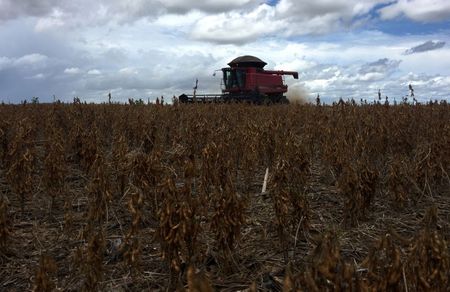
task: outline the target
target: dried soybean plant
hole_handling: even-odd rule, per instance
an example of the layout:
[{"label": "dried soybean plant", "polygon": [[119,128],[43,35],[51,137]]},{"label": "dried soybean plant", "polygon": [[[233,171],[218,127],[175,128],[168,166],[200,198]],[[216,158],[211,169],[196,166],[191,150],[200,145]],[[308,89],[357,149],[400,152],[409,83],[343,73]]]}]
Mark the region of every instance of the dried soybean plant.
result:
[{"label": "dried soybean plant", "polygon": [[101,288],[101,282],[103,278],[104,267],[103,262],[106,250],[104,223],[108,222],[109,212],[108,212],[112,199],[111,195],[109,177],[109,171],[104,159],[101,155],[96,155],[95,160],[91,167],[91,179],[86,189],[90,204],[87,213],[87,224],[82,231],[83,246],[78,247],[75,252],[74,259],[75,264],[84,276],[82,290],[87,291],[93,291]]},{"label": "dried soybean plant", "polygon": [[307,163],[300,158],[292,158],[288,160],[278,158],[275,165],[273,177],[271,179],[273,186],[271,190],[272,202],[275,213],[275,221],[277,228],[277,235],[284,253],[285,262],[288,263],[288,247],[292,245],[290,238],[293,237],[295,241],[293,245],[295,247],[298,237],[303,238],[309,229],[310,217],[310,213],[309,204],[305,194],[306,174]]},{"label": "dried soybean plant", "polygon": [[112,159],[111,158],[113,169],[116,174],[118,193],[122,196],[124,194],[126,185],[127,185],[128,173],[129,166],[127,154],[129,153],[129,149],[127,141],[125,135],[122,133],[115,133],[113,140],[111,153]]},{"label": "dried soybean plant", "polygon": [[388,233],[380,238],[375,246],[370,250],[368,255],[365,260],[361,264],[361,266],[367,269],[367,283],[369,287],[375,291],[396,291],[405,290],[403,278],[405,266],[404,260],[402,258],[402,250],[394,242],[391,234]]},{"label": "dried soybean plant", "polygon": [[95,160],[91,167],[91,179],[87,187],[87,192],[90,203],[88,214],[88,218],[89,222],[88,227],[94,227],[94,224],[102,224],[109,219],[109,208],[112,198],[110,186],[110,180],[109,176],[110,172],[106,163],[102,155],[96,155]]},{"label": "dried soybean plant", "polygon": [[397,157],[390,162],[388,167],[387,182],[387,191],[389,195],[394,202],[394,206],[396,209],[405,207],[406,203],[410,200],[415,201],[416,199],[414,195],[415,191],[410,180],[411,175],[409,173],[408,165],[405,158]]},{"label": "dried soybean plant", "polygon": [[366,160],[362,159],[357,161],[353,164],[349,163],[343,166],[343,171],[338,180],[337,185],[339,190],[339,194],[344,198],[344,215],[345,213],[344,221],[347,225],[354,226],[358,224],[359,220],[366,218],[367,212],[372,202],[377,190],[378,180],[379,175],[376,169],[374,169]]},{"label": "dried soybean plant", "polygon": [[225,270],[230,271],[232,270],[233,251],[241,236],[241,228],[245,222],[246,200],[238,193],[235,185],[232,181],[230,175],[225,174],[226,181],[224,185],[217,188],[212,198],[213,202],[213,213],[210,222],[210,229],[215,235],[217,247],[221,254]]},{"label": "dried soybean plant", "polygon": [[[345,260],[341,255],[339,241],[335,232],[326,232],[320,240],[311,255],[311,264],[306,267],[305,270],[296,275],[286,275],[290,277],[290,285],[294,285],[296,289],[311,291],[365,291],[356,271],[354,264]],[[291,291],[299,291],[297,290],[288,290]]]},{"label": "dried soybean plant", "polygon": [[215,243],[225,270],[229,272],[233,270],[234,253],[233,252],[241,236],[241,228],[244,224],[246,220],[245,215],[247,204],[247,199],[238,190],[237,171],[236,154],[237,150],[228,143],[230,137],[226,133],[225,125],[221,125],[220,129],[216,132],[217,136],[214,140],[218,143],[209,142],[202,150],[202,169],[200,177],[202,191],[209,199],[209,203],[211,206],[211,212],[209,222],[209,228],[211,232],[215,237]]},{"label": "dried soybean plant", "polygon": [[253,123],[252,121],[248,121],[241,135],[241,143],[243,144],[241,150],[242,155],[239,156],[240,162],[240,168],[242,172],[243,180],[243,190],[245,193],[249,193],[251,189],[257,167],[258,167],[258,147],[260,142],[259,131],[258,126]]},{"label": "dried soybean plant", "polygon": [[[34,185],[24,182],[42,175],[42,187],[55,201],[55,213],[63,199],[67,226],[82,226],[81,236],[62,238],[68,247],[77,246],[75,261],[77,269],[52,273],[43,268],[40,276],[35,278],[12,257],[13,264],[20,270],[13,280],[20,290],[26,289],[25,279],[35,280],[35,287],[45,287],[48,280],[73,290],[100,290],[109,288],[126,289],[131,274],[134,289],[150,289],[167,285],[163,275],[171,272],[171,289],[210,290],[212,281],[220,288],[225,286],[242,287],[264,272],[279,270],[279,248],[270,241],[279,240],[293,271],[286,271],[285,289],[314,291],[427,290],[445,291],[449,285],[448,227],[445,221],[427,219],[423,229],[403,242],[389,236],[375,238],[384,222],[398,218],[404,223],[394,227],[408,233],[421,228],[403,218],[412,219],[433,199],[445,215],[449,165],[448,105],[382,107],[374,105],[355,106],[349,103],[332,106],[284,106],[258,107],[246,105],[144,106],[61,104],[47,122],[41,119],[50,107],[0,107],[0,171],[5,179],[0,181],[11,202],[0,201],[0,248],[12,247],[11,232],[24,235],[35,218],[25,216],[12,229],[11,216],[20,205],[20,193],[25,194],[22,203],[26,212],[36,210],[28,201],[34,190]],[[239,249],[248,203],[256,204],[250,209],[265,211],[252,214],[249,230],[260,222],[275,222],[279,239],[267,237],[267,244],[258,244],[254,236],[246,236],[245,248]],[[347,225],[356,225],[361,220],[368,220],[358,228],[344,230],[343,236],[356,235],[340,249],[337,234],[325,233],[318,242],[314,233],[329,229],[329,223],[342,214]],[[113,212],[124,231],[123,245],[118,251],[121,263],[105,247],[109,232],[118,233],[117,223],[107,219]],[[256,194],[263,172],[268,166],[270,170],[269,193],[273,202]],[[164,260],[145,255],[148,245],[147,231],[157,234],[156,248],[161,251]],[[365,244],[373,238],[377,242],[363,263],[356,262],[366,251]],[[88,197],[88,206],[81,200],[78,208],[72,208],[71,193]],[[28,248],[23,251],[26,258],[38,259],[38,253]],[[61,193],[64,173],[71,175],[65,182],[70,191]],[[147,269],[155,269],[162,274],[149,280]],[[254,254],[264,254],[264,260],[254,265]],[[332,210],[330,202],[345,206],[343,210]],[[241,271],[251,271],[252,275],[237,272],[236,265],[246,265]],[[305,249],[316,244],[307,257]],[[32,158],[36,163],[24,161],[23,156]],[[384,193],[394,202],[386,204]],[[66,260],[57,256],[58,266]],[[115,203],[118,198],[125,199],[123,204]],[[54,225],[41,225],[54,231]],[[59,254],[59,250],[51,250],[52,255]],[[146,281],[155,286],[144,287]],[[8,251],[0,251],[8,257]]]},{"label": "dried soybean plant", "polygon": [[128,192],[129,196],[128,204],[128,209],[131,214],[131,227],[126,236],[123,244],[120,248],[125,260],[127,266],[131,269],[132,275],[137,275],[141,271],[140,267],[141,249],[141,244],[140,235],[143,213],[144,197],[142,191],[131,184]]},{"label": "dried soybean plant", "polygon": [[65,178],[67,173],[67,169],[65,157],[65,148],[61,131],[56,128],[53,128],[45,146],[44,170],[42,176],[42,181],[44,189],[51,198],[50,213],[52,213],[55,207],[55,201],[64,195],[66,185],[65,184]]},{"label": "dried soybean plant", "polygon": [[40,258],[39,266],[36,273],[33,287],[32,291],[39,292],[47,292],[54,291],[56,287],[51,277],[56,273],[57,269],[56,262],[49,255],[43,254]]},{"label": "dried soybean plant", "polygon": [[423,228],[414,239],[406,265],[407,266],[408,282],[414,287],[419,290],[424,290],[443,291],[449,288],[450,280],[450,259],[448,243],[444,237],[440,234],[438,220],[437,207],[428,208],[423,221]]},{"label": "dried soybean plant", "polygon": [[7,251],[8,246],[10,238],[12,232],[11,227],[12,229],[12,223],[10,217],[8,213],[8,207],[7,200],[5,195],[0,193],[0,253],[6,253]]},{"label": "dried soybean plant", "polygon": [[200,272],[196,272],[193,266],[189,266],[187,272],[187,276],[188,292],[211,292],[215,291],[212,287],[210,280],[207,277],[204,273]]},{"label": "dried soybean plant", "polygon": [[277,229],[277,235],[281,245],[283,252],[286,265],[288,261],[288,254],[289,238],[287,234],[288,230],[286,229],[289,225],[291,219],[290,215],[289,188],[286,187],[287,181],[288,162],[284,160],[278,160],[275,166],[275,173],[272,179],[274,183],[272,198],[273,200],[273,205],[275,213],[275,217]]},{"label": "dried soybean plant", "polygon": [[91,231],[87,240],[87,244],[83,247],[78,247],[75,251],[73,258],[73,262],[77,268],[77,269],[84,277],[80,287],[77,287],[83,291],[96,291],[101,290],[104,272],[104,265],[103,263],[106,250],[105,236],[102,228],[95,231]]},{"label": "dried soybean plant", "polygon": [[147,154],[137,150],[132,150],[126,156],[126,165],[121,166],[122,174],[118,173],[118,174],[128,178],[129,183],[138,188],[143,194],[147,212],[144,214],[146,218],[143,220],[147,220],[147,217],[158,222],[159,219],[157,215],[162,199],[161,195],[158,191],[158,186],[163,179],[163,174],[165,170],[163,170],[161,153],[157,151]]},{"label": "dried soybean plant", "polygon": [[198,216],[198,211],[199,205],[197,201],[193,196],[189,185],[185,183],[182,187],[177,187],[173,179],[169,176],[160,188],[161,196],[163,200],[158,213],[159,218],[159,224],[157,237],[161,245],[162,257],[167,263],[171,274],[169,286],[175,285],[181,274],[183,267],[190,264],[195,264],[196,258],[197,240],[200,230],[200,224]]},{"label": "dried soybean plant", "polygon": [[202,151],[200,171],[200,185],[199,189],[205,198],[208,198],[213,189],[213,186],[218,184],[218,176],[217,174],[219,166],[217,161],[219,156],[218,151],[218,147],[216,143],[210,142],[204,147]]},{"label": "dried soybean plant", "polygon": [[8,139],[7,135],[9,126],[7,122],[5,121],[0,121],[0,168],[3,168],[6,158],[8,151]]},{"label": "dried soybean plant", "polygon": [[413,160],[412,165],[414,173],[414,178],[416,182],[418,187],[423,193],[427,193],[431,196],[435,190],[433,186],[437,186],[440,179],[443,175],[442,170],[440,163],[440,158],[438,152],[439,150],[427,143],[427,144],[418,146],[416,150],[416,154]]},{"label": "dried soybean plant", "polygon": [[75,124],[74,129],[71,134],[69,145],[71,145],[72,156],[74,161],[80,164],[81,168],[87,173],[90,173],[93,163],[98,155],[102,155],[101,152],[101,145],[99,141],[99,136],[100,136],[98,128],[95,125],[88,128],[83,128],[82,124]]},{"label": "dried soybean plant", "polygon": [[22,213],[24,213],[25,209],[26,199],[32,196],[35,185],[33,177],[35,166],[35,150],[32,144],[31,139],[33,135],[31,126],[27,119],[20,121],[16,129],[16,132],[8,148],[7,161],[7,169],[6,178],[13,192],[14,193],[19,196]]}]

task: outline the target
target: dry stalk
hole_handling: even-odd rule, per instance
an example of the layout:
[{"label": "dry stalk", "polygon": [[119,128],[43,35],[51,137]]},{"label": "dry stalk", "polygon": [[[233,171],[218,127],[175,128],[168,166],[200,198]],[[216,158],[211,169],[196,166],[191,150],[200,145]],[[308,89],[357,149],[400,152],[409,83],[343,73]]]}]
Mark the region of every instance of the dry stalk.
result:
[{"label": "dry stalk", "polygon": [[57,198],[61,197],[64,193],[66,187],[65,183],[65,179],[67,172],[67,168],[65,158],[65,151],[64,144],[61,132],[53,128],[50,138],[47,142],[45,147],[46,149],[46,156],[44,159],[44,168],[42,177],[42,181],[45,191],[50,195],[51,199],[50,213],[52,213],[55,207],[55,202]]},{"label": "dry stalk", "polygon": [[89,221],[89,225],[94,224],[102,224],[106,221],[108,221],[108,209],[112,198],[110,189],[109,172],[102,156],[101,155],[97,155],[94,162],[92,166],[93,171],[91,180],[87,188],[88,196],[91,203],[88,214]]},{"label": "dry stalk", "polygon": [[164,200],[158,213],[160,219],[158,231],[158,238],[160,242],[162,251],[162,257],[168,264],[171,273],[170,286],[175,285],[181,275],[182,269],[187,264],[195,262],[197,243],[197,239],[200,229],[199,219],[197,214],[199,206],[197,201],[192,198],[192,194],[188,183],[186,181],[182,188],[177,188],[170,177],[161,188],[161,196]]},{"label": "dry stalk", "polygon": [[104,234],[103,230],[100,230],[95,233],[91,233],[89,238],[88,243],[84,250],[81,251],[81,269],[85,277],[82,288],[82,291],[98,291],[102,287],[101,283],[103,279],[104,266],[103,265],[103,260],[106,248]]},{"label": "dry stalk", "polygon": [[8,214],[8,206],[6,198],[3,194],[0,194],[0,252],[5,253],[8,246],[11,233],[12,232],[11,227],[11,222],[10,218]]},{"label": "dry stalk", "polygon": [[32,129],[27,120],[24,120],[19,123],[16,135],[13,139],[8,150],[7,161],[8,168],[6,174],[7,180],[13,192],[18,195],[20,200],[22,213],[24,213],[25,209],[26,199],[32,196],[35,184],[33,178],[33,174],[35,166],[35,155],[33,147],[30,144]]},{"label": "dry stalk", "polygon": [[144,202],[144,198],[142,192],[134,186],[129,186],[131,187],[130,196],[128,203],[128,209],[131,214],[132,221],[131,223],[131,227],[125,238],[123,245],[121,247],[121,252],[125,259],[127,265],[131,270],[134,276],[140,272],[141,244],[139,239],[142,221],[142,210]]},{"label": "dry stalk", "polygon": [[245,210],[246,206],[245,199],[238,194],[230,179],[226,185],[225,185],[223,190],[216,192],[213,198],[214,202],[214,207],[213,214],[210,220],[210,229],[215,234],[217,247],[221,254],[224,262],[225,270],[232,270],[232,257],[234,248],[241,236],[241,228],[245,221]]},{"label": "dry stalk", "polygon": [[47,292],[55,290],[55,285],[52,280],[51,277],[52,274],[56,273],[57,269],[56,262],[50,256],[46,255],[41,255],[39,267],[36,274],[33,287],[33,291],[38,292]]}]

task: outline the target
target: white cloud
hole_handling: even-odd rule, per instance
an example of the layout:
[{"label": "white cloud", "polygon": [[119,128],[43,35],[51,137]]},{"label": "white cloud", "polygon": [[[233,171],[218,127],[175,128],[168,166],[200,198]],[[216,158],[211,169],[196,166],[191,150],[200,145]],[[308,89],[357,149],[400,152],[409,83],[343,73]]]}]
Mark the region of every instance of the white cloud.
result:
[{"label": "white cloud", "polygon": [[181,17],[177,14],[172,13],[160,15],[154,22],[154,24],[162,27],[169,28],[173,28],[184,31],[188,29],[200,19],[205,17],[205,13],[198,11],[192,11],[187,13]]},{"label": "white cloud", "polygon": [[47,56],[41,54],[35,53],[31,54],[25,55],[17,59],[15,59],[13,63],[18,66],[25,66],[36,65],[44,63],[48,58]]},{"label": "white cloud", "polygon": [[332,81],[331,79],[316,79],[312,80],[309,80],[307,84],[307,87],[310,92],[324,92]]},{"label": "white cloud", "polygon": [[427,22],[434,22],[449,19],[450,17],[450,1],[446,0],[399,0],[379,10],[382,19],[392,19],[403,15],[411,19],[416,21]]},{"label": "white cloud", "polygon": [[58,0],[42,0],[38,1],[32,0],[23,0],[19,1],[11,0],[0,0],[0,20],[5,20],[12,19],[18,17],[22,15],[39,16],[44,15],[51,12],[52,8],[57,4]]},{"label": "white cloud", "polygon": [[247,40],[251,41],[258,37],[270,34],[298,35],[317,34],[323,34],[360,24],[371,18],[370,12],[380,4],[386,4],[383,8],[379,9],[380,16],[384,19],[390,19],[403,15],[415,21],[438,21],[448,19],[450,15],[450,2],[446,0],[325,0],[306,1],[284,0],[278,1],[275,6],[270,6],[259,0],[134,0],[127,1],[117,0],[80,0],[76,1],[62,0],[23,0],[19,1],[9,0],[0,0],[0,22],[24,16],[38,17],[34,28],[39,32],[66,26],[76,29],[80,26],[99,25],[105,25],[112,22],[117,23],[133,23],[142,19],[163,22],[167,15],[172,15],[170,23],[176,18],[175,22],[182,23],[187,19],[190,27],[193,19],[199,21],[193,28],[192,34],[193,38],[219,42],[234,42],[241,43]]},{"label": "white cloud", "polygon": [[386,77],[386,75],[380,72],[368,72],[370,73],[361,74],[363,75],[358,75],[356,80],[361,81],[370,81],[372,82],[382,80]]},{"label": "white cloud", "polygon": [[72,67],[70,68],[66,68],[64,71],[65,74],[69,74],[72,75],[81,73],[81,72],[80,68],[76,67]]},{"label": "white cloud", "polygon": [[35,31],[40,32],[51,29],[56,29],[64,26],[65,23],[64,20],[67,16],[61,11],[57,9],[54,9],[50,15],[46,17],[39,18],[35,26]]},{"label": "white cloud", "polygon": [[91,69],[93,70],[90,70],[86,73],[89,75],[100,75],[101,73],[101,71],[96,69]]},{"label": "white cloud", "polygon": [[195,9],[204,11],[209,12],[220,12],[227,11],[235,9],[240,8],[249,4],[254,3],[260,3],[260,1],[250,0],[198,0],[194,1],[180,0],[165,0],[161,1],[166,8],[171,12],[186,12]]},{"label": "white cloud", "polygon": [[360,67],[359,73],[363,74],[372,73],[383,73],[392,72],[392,71],[397,69],[401,61],[397,60],[391,60],[387,58],[383,58],[376,61],[368,63]]},{"label": "white cloud", "polygon": [[242,43],[254,40],[262,36],[275,35],[277,34],[285,36],[312,35],[319,35],[339,30],[346,27],[350,27],[362,19],[356,19],[368,13],[378,4],[389,2],[388,0],[370,0],[362,2],[355,0],[319,0],[311,2],[288,0],[280,0],[274,7],[266,4],[262,4],[251,10],[238,10],[220,14],[210,15],[200,19],[194,26],[191,33],[192,38],[220,43]]},{"label": "white cloud", "polygon": [[358,0],[317,0],[312,2],[288,0],[281,0],[274,6],[270,6],[259,0],[199,0],[195,1],[185,0],[135,0],[131,1],[111,0],[82,0],[74,1],[64,0],[60,1],[52,0],[37,1],[23,0],[19,2],[11,0],[2,0],[3,11],[0,15],[0,19],[6,20],[16,18],[22,15],[38,17],[34,29],[39,32],[51,29],[55,30],[66,26],[74,29],[91,25],[105,25],[112,22],[121,24],[126,23],[134,23],[142,19],[148,19],[160,24],[176,23],[180,25],[187,24],[188,28],[192,27],[191,35],[194,39],[211,41],[221,43],[243,43],[247,41],[252,41],[261,36],[280,34],[287,35],[323,34],[344,27],[349,27],[355,22],[361,22],[361,16],[366,14],[378,4],[388,2],[388,0],[366,0],[362,2]]},{"label": "white cloud", "polygon": [[245,14],[238,12],[223,13],[218,15],[212,15],[204,17],[197,22],[193,28],[191,34],[194,39],[204,40],[222,43],[243,43],[254,40],[263,35],[269,35],[281,29],[284,25],[284,21],[277,21],[274,17],[275,12],[273,7],[266,5],[260,5],[257,9]]},{"label": "white cloud", "polygon": [[432,74],[446,74],[450,75],[450,68],[445,60],[450,60],[450,48],[446,47],[441,49],[437,50],[428,51],[417,54],[406,55],[402,57],[404,61],[400,64],[400,68],[402,71]]},{"label": "white cloud", "polygon": [[37,68],[41,68],[45,66],[48,59],[48,57],[44,55],[36,53],[32,53],[34,54],[29,54],[16,58],[5,57],[5,56],[0,57],[0,70],[13,67],[18,68],[30,68],[28,69]]},{"label": "white cloud", "polygon": [[135,68],[128,67],[124,68],[123,68],[119,70],[119,73],[125,75],[136,75],[140,72]]},{"label": "white cloud", "polygon": [[42,73],[39,73],[34,75],[30,77],[29,78],[29,79],[40,80],[45,79],[46,76]]},{"label": "white cloud", "polygon": [[1,58],[0,56],[0,71],[10,66],[11,66],[12,60],[10,58],[2,56]]},{"label": "white cloud", "polygon": [[253,7],[261,2],[257,0],[198,0],[194,1],[186,0],[131,0],[127,1],[117,0],[79,0],[75,1],[67,0],[23,0],[19,1],[11,0],[0,0],[0,22],[5,21],[23,16],[39,17],[35,30],[40,31],[65,25],[73,26],[90,24],[95,23],[107,23],[112,21],[120,23],[132,23],[143,18],[149,18],[153,19],[157,17],[168,13],[177,14],[185,14],[195,10],[210,13],[219,13],[247,7]]},{"label": "white cloud", "polygon": [[273,68],[277,70],[292,71],[304,71],[312,68],[318,65],[317,64],[317,63],[313,61],[304,59],[303,57],[302,59],[294,59],[293,61],[287,62],[281,62],[277,64],[277,65]]}]

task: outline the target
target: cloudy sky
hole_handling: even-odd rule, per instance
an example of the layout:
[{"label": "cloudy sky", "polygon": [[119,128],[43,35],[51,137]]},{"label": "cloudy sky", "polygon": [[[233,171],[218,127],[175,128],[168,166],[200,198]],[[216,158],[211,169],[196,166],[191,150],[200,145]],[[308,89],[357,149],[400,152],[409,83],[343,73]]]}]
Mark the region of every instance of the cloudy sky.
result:
[{"label": "cloudy sky", "polygon": [[168,97],[186,92],[191,94],[196,78],[200,79],[198,93],[220,93],[220,74],[213,76],[214,71],[223,67],[234,58],[241,55],[255,55],[268,63],[267,68],[295,70],[300,73],[299,81],[287,76],[286,81],[291,87],[304,91],[312,98],[319,94],[323,100],[332,101],[340,97],[373,100],[381,88],[382,95],[399,100],[408,93],[408,84],[412,85],[419,100],[450,99],[450,0],[440,0],[224,0],[0,0],[0,101],[15,102],[37,96],[41,102],[52,101],[54,96],[64,101],[70,101],[76,96],[88,101],[106,101],[110,91],[115,101],[124,101],[131,97],[152,100],[161,95]]}]

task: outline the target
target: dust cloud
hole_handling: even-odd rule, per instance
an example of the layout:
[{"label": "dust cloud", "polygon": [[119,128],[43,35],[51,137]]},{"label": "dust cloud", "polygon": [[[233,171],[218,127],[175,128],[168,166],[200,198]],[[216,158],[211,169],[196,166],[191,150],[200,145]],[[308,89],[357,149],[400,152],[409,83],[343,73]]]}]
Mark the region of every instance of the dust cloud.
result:
[{"label": "dust cloud", "polygon": [[309,102],[308,93],[306,89],[302,86],[298,85],[291,85],[293,86],[289,86],[287,94],[286,93],[287,98],[291,104],[305,104]]}]

